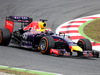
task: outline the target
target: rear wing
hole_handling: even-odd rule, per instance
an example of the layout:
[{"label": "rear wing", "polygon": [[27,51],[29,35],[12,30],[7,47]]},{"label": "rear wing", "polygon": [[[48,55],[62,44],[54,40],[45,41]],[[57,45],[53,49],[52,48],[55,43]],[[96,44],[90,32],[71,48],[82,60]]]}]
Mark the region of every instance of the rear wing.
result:
[{"label": "rear wing", "polygon": [[25,16],[10,16],[5,18],[7,19],[5,20],[10,20],[14,22],[18,22],[25,23],[31,23],[33,19]]},{"label": "rear wing", "polygon": [[5,26],[5,28],[9,29],[11,33],[13,32],[14,22],[22,23],[21,24],[21,29],[23,26],[23,24],[24,26],[26,22],[28,26],[33,20],[34,19],[24,16],[8,16],[10,17],[6,17]]}]

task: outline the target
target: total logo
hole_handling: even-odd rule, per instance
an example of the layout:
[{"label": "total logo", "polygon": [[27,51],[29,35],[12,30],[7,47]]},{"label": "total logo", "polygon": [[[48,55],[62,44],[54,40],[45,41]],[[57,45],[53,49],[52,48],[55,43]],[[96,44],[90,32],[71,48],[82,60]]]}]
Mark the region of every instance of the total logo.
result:
[{"label": "total logo", "polygon": [[26,40],[28,36],[26,32],[24,35],[23,33],[23,39]]},{"label": "total logo", "polygon": [[11,23],[7,22],[7,25],[13,26]]}]

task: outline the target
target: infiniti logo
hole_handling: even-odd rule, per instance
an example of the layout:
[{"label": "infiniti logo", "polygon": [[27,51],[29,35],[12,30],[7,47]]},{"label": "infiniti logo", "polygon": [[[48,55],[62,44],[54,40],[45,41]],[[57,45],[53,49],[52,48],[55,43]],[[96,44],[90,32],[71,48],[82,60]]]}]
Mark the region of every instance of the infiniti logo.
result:
[{"label": "infiniti logo", "polygon": [[13,26],[11,23],[7,22],[7,25]]}]

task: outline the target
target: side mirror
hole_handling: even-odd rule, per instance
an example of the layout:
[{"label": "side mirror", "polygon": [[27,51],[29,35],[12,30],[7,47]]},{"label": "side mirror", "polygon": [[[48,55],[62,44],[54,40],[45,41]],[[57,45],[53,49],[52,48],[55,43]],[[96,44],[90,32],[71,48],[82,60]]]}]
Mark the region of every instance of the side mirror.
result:
[{"label": "side mirror", "polygon": [[67,37],[70,38],[70,36]]}]

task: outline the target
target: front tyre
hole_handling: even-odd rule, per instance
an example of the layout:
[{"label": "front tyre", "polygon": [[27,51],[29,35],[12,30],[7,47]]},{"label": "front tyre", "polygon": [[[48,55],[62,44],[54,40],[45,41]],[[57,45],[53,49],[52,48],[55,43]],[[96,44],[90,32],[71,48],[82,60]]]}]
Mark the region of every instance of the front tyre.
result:
[{"label": "front tyre", "polygon": [[50,49],[55,47],[55,43],[53,38],[50,36],[46,36],[42,38],[39,45],[40,50],[42,54],[50,54]]},{"label": "front tyre", "polygon": [[91,42],[87,39],[80,39],[77,43],[77,45],[81,47],[83,50],[84,51],[85,50],[92,51],[92,46]]},{"label": "front tyre", "polygon": [[[92,47],[91,42],[87,39],[79,39],[79,42],[78,40],[77,45],[81,47],[83,50],[83,51],[87,50],[85,51],[92,51]],[[81,52],[77,52],[78,56],[82,56],[84,54]]]}]

